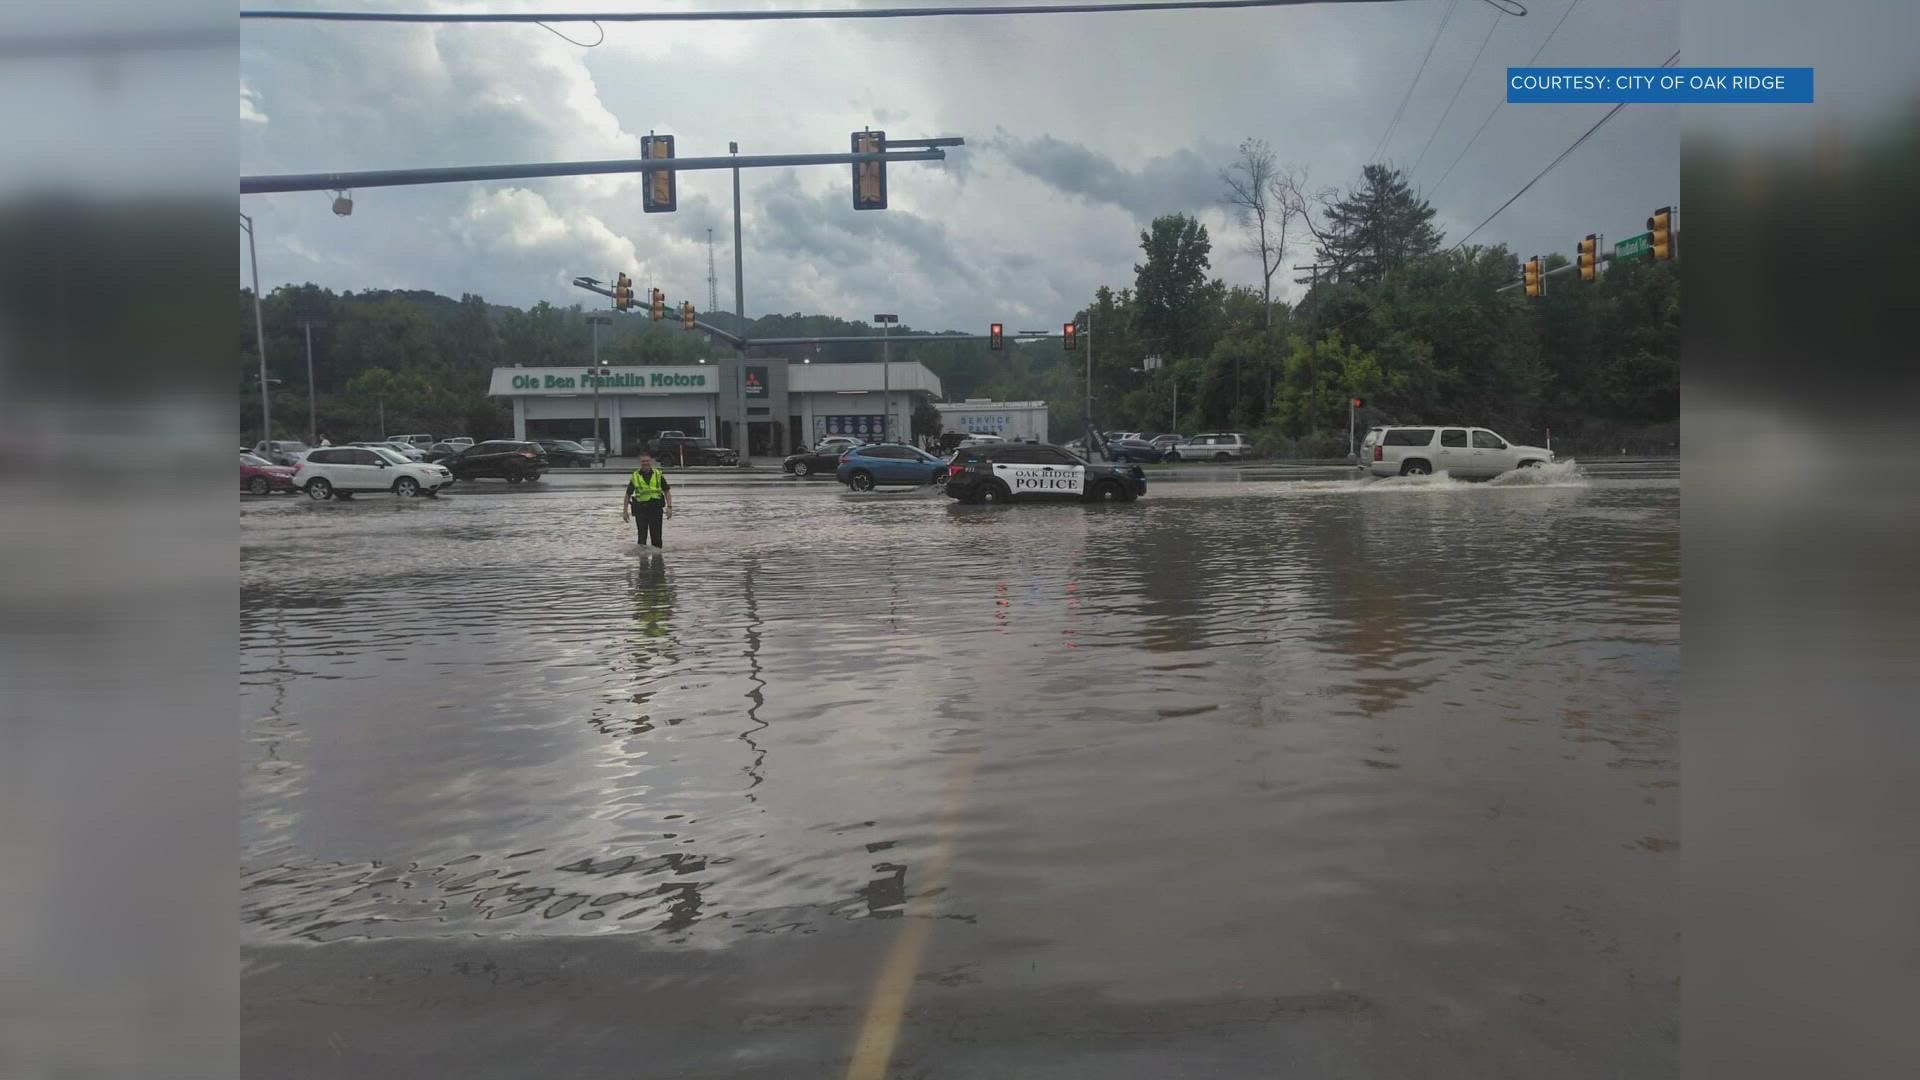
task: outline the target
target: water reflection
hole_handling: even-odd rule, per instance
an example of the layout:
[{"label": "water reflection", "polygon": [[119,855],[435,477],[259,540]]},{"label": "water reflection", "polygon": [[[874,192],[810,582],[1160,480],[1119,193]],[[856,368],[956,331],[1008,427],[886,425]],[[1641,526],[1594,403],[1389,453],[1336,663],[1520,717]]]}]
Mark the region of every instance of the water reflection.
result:
[{"label": "water reflection", "polygon": [[[1656,481],[1616,487],[1370,491],[1335,485],[1164,485],[1135,507],[952,508],[932,498],[848,500],[823,491],[688,491],[665,557],[553,526],[605,503],[596,493],[452,499],[407,515],[317,514],[304,504],[250,504],[244,512],[242,708],[251,750],[244,778],[243,905],[249,942],[496,933],[554,936],[636,931],[698,946],[830,920],[896,919],[949,817],[966,909],[1012,933],[1100,943],[1120,896],[1129,922],[1198,926],[1197,957],[1261,905],[1453,887],[1425,849],[1479,850],[1485,821],[1610,831],[1643,860],[1668,850],[1677,664],[1677,483]],[[959,810],[942,805],[953,756],[963,746],[983,759]],[[1595,812],[1573,823],[1512,789],[1581,792]]]}]

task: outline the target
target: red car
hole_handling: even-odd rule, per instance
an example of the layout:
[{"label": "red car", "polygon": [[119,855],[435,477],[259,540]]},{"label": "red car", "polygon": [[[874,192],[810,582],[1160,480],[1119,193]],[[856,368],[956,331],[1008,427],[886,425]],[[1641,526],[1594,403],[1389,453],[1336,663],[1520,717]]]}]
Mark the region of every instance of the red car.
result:
[{"label": "red car", "polygon": [[257,495],[265,495],[275,492],[289,492],[293,490],[292,478],[296,470],[290,467],[273,465],[266,460],[251,453],[241,453],[240,458],[240,490]]}]

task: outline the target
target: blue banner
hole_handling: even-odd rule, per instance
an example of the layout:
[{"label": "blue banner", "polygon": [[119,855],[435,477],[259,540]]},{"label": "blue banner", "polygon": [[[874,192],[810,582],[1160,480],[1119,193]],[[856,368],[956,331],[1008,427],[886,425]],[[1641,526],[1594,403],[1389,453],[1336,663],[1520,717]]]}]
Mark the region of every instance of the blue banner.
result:
[{"label": "blue banner", "polygon": [[1694,68],[1624,67],[1507,68],[1507,102],[1512,103],[1743,103],[1802,104],[1814,102],[1813,67]]}]

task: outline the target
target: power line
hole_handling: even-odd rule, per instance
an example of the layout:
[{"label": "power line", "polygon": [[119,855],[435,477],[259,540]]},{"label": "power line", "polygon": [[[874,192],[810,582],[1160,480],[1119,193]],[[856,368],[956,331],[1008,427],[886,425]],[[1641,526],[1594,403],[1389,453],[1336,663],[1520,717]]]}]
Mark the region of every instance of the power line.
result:
[{"label": "power line", "polygon": [[1444,125],[1466,84],[1476,69],[1479,60],[1500,23],[1501,16],[1496,13],[1480,46],[1461,78],[1443,113],[1408,173],[1409,178],[1417,171]]},{"label": "power line", "polygon": [[[1469,239],[1515,202],[1570,155],[1602,126],[1626,106],[1629,102],[1619,102],[1511,197],[1484,220],[1460,239],[1448,252],[1457,251]],[[1668,67],[1679,57],[1678,49],[1660,66]]]},{"label": "power line", "polygon": [[[1460,153],[1436,181],[1432,190],[1436,193],[1454,169],[1467,154],[1506,102],[1502,94]],[[1524,66],[1531,67],[1544,50],[1573,11],[1579,4],[1581,0],[1573,0],[1549,33]]]},{"label": "power line", "polygon": [[1448,7],[1439,24],[1418,68],[1376,149],[1369,157],[1369,164],[1381,161],[1381,156],[1406,109],[1436,45],[1457,6],[1458,0],[1449,0]]},{"label": "power line", "polygon": [[[1268,8],[1332,4],[1398,2],[1402,0],[1121,0],[1117,2],[1014,4],[963,7],[947,6],[890,8],[597,12],[543,13],[335,11],[313,10],[241,10],[239,18],[306,21],[413,23],[495,23],[772,21],[1054,14],[1098,14],[1122,12]],[[1520,17],[1529,13],[1521,0],[1480,0],[1500,11]]]}]

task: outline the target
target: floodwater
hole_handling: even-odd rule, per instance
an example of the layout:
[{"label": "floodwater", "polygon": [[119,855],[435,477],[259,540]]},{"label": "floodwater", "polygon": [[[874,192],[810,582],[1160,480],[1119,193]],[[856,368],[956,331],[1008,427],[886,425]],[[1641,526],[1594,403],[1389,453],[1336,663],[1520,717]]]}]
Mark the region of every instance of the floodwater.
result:
[{"label": "floodwater", "polygon": [[851,494],[826,482],[682,484],[663,557],[642,554],[618,514],[618,477],[570,476],[523,488],[468,482],[441,500],[242,500],[243,1053],[247,1076],[1102,1077],[1654,1077],[1678,1075],[1678,465],[1553,470],[1511,482],[1166,482],[1134,506],[960,507],[933,491]]}]

